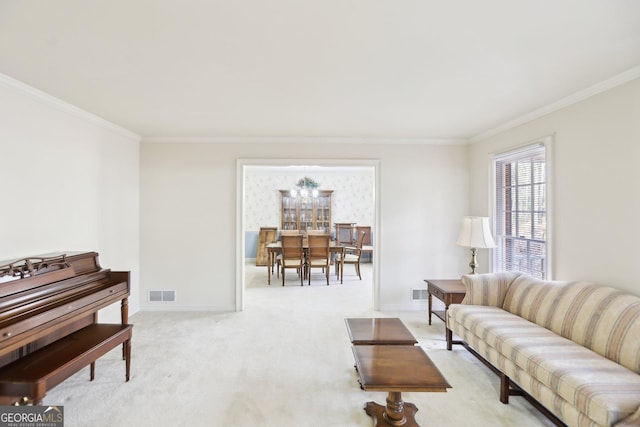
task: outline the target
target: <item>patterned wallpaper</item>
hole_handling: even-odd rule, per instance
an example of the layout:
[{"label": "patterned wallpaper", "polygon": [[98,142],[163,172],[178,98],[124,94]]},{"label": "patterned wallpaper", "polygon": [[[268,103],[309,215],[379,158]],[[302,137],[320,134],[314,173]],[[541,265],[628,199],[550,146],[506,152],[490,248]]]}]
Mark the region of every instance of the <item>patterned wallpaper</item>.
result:
[{"label": "patterned wallpaper", "polygon": [[299,179],[307,176],[318,182],[320,190],[334,190],[332,196],[332,223],[341,222],[354,222],[360,225],[373,225],[374,219],[374,171],[372,167],[357,167],[353,168],[331,167],[314,168],[314,171],[302,170],[290,171],[282,167],[247,167],[245,174],[245,198],[244,225],[245,231],[257,231],[262,227],[280,227],[281,201],[279,190],[294,188]]}]

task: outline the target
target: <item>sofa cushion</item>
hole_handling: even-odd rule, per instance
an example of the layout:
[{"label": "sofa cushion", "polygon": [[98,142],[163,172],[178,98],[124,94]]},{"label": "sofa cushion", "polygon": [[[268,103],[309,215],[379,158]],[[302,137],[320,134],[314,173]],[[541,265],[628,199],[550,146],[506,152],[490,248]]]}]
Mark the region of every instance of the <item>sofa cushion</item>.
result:
[{"label": "sofa cushion", "polygon": [[640,298],[610,287],[583,282],[546,281],[533,278],[527,275],[520,275],[510,284],[504,299],[503,308],[509,312],[542,326],[557,334],[591,350],[640,374]]},{"label": "sofa cushion", "polygon": [[[640,377],[634,372],[544,328],[499,308],[483,306],[451,305],[447,313],[452,330],[485,357],[496,351],[503,359],[494,357],[497,367],[504,372],[512,370],[503,365],[506,360],[513,364],[573,406],[597,424],[610,425],[634,413],[640,404]],[[517,377],[511,372],[513,380],[535,398],[539,400],[541,391],[527,388],[527,384],[520,384]],[[557,413],[558,408],[551,407],[550,410]]]}]

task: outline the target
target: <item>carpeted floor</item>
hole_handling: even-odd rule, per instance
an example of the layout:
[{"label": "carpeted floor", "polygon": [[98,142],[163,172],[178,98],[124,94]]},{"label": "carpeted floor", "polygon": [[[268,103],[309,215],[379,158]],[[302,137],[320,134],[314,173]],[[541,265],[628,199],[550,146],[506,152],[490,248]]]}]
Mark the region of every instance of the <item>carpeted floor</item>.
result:
[{"label": "carpeted floor", "polygon": [[130,318],[135,327],[132,345],[132,377],[130,383],[124,383],[124,366],[119,350],[114,350],[96,362],[96,380],[90,384],[88,368],[70,378],[48,393],[42,404],[64,406],[66,427],[135,426],[230,426],[234,427],[287,426],[372,426],[372,420],[363,410],[364,403],[371,400],[384,404],[386,396],[384,392],[365,392],[359,388],[350,344],[344,322],[347,317],[400,317],[454,388],[445,393],[403,393],[404,399],[418,406],[417,421],[420,425],[491,427],[528,427],[552,425],[522,398],[512,396],[510,405],[502,405],[498,399],[499,379],[459,345],[446,352],[443,323],[436,319],[430,327],[423,312],[377,312],[372,309],[371,265],[364,265],[362,282],[347,269],[343,286],[332,277],[332,284],[327,287],[319,270],[315,271],[311,286],[300,287],[295,274],[288,273],[286,286],[282,287],[277,279],[267,287],[265,269],[248,265],[246,271],[245,311],[238,313],[219,314],[205,313],[138,313]]}]

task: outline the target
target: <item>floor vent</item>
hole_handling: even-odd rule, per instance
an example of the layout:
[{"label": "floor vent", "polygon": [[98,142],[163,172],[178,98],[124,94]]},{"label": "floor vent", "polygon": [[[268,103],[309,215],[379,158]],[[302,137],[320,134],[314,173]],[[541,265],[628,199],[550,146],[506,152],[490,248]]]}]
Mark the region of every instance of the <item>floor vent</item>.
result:
[{"label": "floor vent", "polygon": [[415,301],[416,300],[428,300],[428,290],[426,289],[412,289],[411,299]]},{"label": "floor vent", "polygon": [[176,302],[176,290],[167,291],[153,290],[149,292],[148,296],[149,298],[149,302]]}]

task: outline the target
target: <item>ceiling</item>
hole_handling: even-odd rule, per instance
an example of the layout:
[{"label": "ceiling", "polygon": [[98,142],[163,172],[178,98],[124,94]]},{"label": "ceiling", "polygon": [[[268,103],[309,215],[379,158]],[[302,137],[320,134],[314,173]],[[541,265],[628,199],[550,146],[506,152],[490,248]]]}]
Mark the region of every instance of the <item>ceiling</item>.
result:
[{"label": "ceiling", "polygon": [[464,141],[632,69],[640,66],[640,0],[247,0],[0,0],[0,72],[132,131],[144,137],[378,138],[391,140]]}]

